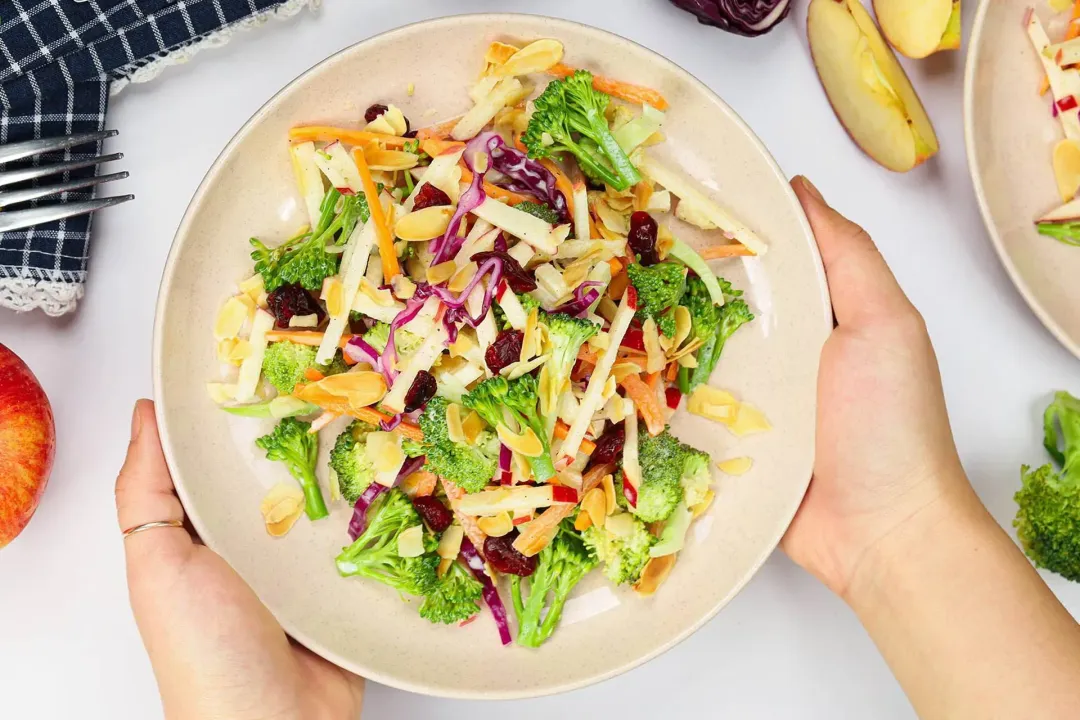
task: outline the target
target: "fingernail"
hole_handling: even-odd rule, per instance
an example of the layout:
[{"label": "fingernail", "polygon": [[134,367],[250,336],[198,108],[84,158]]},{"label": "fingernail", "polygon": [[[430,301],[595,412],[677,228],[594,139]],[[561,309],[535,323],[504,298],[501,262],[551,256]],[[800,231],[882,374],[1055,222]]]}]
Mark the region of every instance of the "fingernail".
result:
[{"label": "fingernail", "polygon": [[820,192],[809,179],[804,176],[800,176],[799,178],[805,190],[818,201],[824,202],[824,198]]},{"label": "fingernail", "polygon": [[141,413],[139,411],[139,406],[137,402],[132,415],[131,428],[131,440],[133,441],[137,439],[141,431],[142,423]]}]

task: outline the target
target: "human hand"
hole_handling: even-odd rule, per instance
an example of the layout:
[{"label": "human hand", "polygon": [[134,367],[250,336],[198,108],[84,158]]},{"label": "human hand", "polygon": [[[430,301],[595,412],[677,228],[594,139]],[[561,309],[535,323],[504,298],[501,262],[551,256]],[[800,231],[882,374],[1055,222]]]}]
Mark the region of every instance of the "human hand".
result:
[{"label": "human hand", "polygon": [[808,181],[799,176],[792,183],[817,239],[830,288],[837,326],[823,348],[819,373],[815,473],[805,499],[781,545],[789,556],[844,598],[860,568],[881,545],[883,540],[934,508],[978,502],[962,470],[949,425],[938,366],[922,317],[903,293],[884,260],[865,231],[832,210]]},{"label": "human hand", "polygon": [[[185,528],[163,527],[134,534],[124,539],[130,599],[134,615],[156,676],[166,717],[172,720],[354,719],[360,716],[365,681],[329,663],[292,642],[251,589],[221,557],[194,540]],[[128,455],[115,485],[119,526],[124,530],[149,522],[184,519],[183,510],[177,497],[161,449],[152,403],[143,399],[136,404]]]}]

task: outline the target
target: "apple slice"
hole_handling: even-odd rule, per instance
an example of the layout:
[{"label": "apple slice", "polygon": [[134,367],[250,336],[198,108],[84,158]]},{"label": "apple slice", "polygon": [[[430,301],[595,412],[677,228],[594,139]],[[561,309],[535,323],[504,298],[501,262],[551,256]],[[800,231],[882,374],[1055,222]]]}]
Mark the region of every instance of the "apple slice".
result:
[{"label": "apple slice", "polygon": [[960,0],[873,0],[874,9],[883,33],[891,45],[905,56],[917,59],[926,57],[940,50],[950,50],[959,48],[961,39]]},{"label": "apple slice", "polygon": [[1080,220],[1080,198],[1071,201],[1044,215],[1037,220],[1036,223],[1065,223]]},{"label": "apple slice", "polygon": [[807,30],[812,57],[820,79],[836,115],[855,143],[877,162],[890,170],[907,172],[938,152],[939,146],[932,124],[906,75],[859,0],[810,0]]}]

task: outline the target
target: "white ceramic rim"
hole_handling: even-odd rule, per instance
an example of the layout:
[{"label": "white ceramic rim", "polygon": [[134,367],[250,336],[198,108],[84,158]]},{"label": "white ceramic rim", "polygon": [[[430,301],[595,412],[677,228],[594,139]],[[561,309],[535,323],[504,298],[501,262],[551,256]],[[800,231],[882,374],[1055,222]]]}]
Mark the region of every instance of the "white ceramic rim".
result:
[{"label": "white ceramic rim", "polygon": [[[163,337],[162,328],[164,312],[180,250],[177,240],[186,233],[211,181],[220,171],[225,159],[267,113],[269,107],[282,95],[309,76],[318,72],[324,64],[364,43],[396,34],[409,32],[416,26],[451,22],[464,17],[480,17],[495,20],[510,20],[516,17],[541,18],[551,23],[556,32],[560,24],[615,37],[642,50],[660,63],[665,63],[684,75],[714,101],[751,140],[775,177],[786,187],[786,194],[796,212],[799,223],[808,239],[826,312],[825,322],[832,326],[831,300],[824,269],[811,226],[786,176],[764,144],[739,115],[714,91],[690,72],[658,53],[616,33],[569,20],[528,13],[462,13],[423,20],[379,33],[333,53],[296,77],[270,98],[245,122],[215,159],[197,188],[178,227],[164,267],[155,312],[152,357],[153,390],[155,398],[163,396],[161,361]],[[510,700],[549,696],[587,687],[615,677],[638,667],[666,652],[699,630],[736,596],[757,573],[779,544],[801,504],[812,477],[812,467],[807,474],[802,491],[787,512],[783,528],[766,546],[742,579],[703,616],[678,635],[645,655],[628,660],[610,670],[538,690],[525,688],[518,692],[435,692],[421,684],[406,682],[367,667],[361,667],[311,639],[286,619],[277,618],[287,635],[318,655],[343,668],[372,681],[409,692],[453,699],[478,700]],[[208,528],[186,511],[190,501],[181,484],[175,484],[176,492],[195,531],[211,550],[217,551]],[[170,471],[176,466],[162,410],[154,405],[165,458]]]}]

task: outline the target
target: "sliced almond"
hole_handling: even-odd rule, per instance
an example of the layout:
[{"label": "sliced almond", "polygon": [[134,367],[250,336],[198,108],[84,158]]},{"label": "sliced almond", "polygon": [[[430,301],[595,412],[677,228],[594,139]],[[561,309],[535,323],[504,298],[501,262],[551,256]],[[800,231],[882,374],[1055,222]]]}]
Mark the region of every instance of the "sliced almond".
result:
[{"label": "sliced almond", "polygon": [[642,329],[642,335],[647,357],[646,372],[651,373],[662,371],[666,363],[666,356],[659,343],[658,330],[657,325],[653,318],[647,318],[643,324]]},{"label": "sliced almond", "polygon": [[344,286],[339,277],[334,276],[326,280],[323,287],[322,299],[326,302],[328,314],[333,317],[340,316],[345,310]]},{"label": "sliced almond", "polygon": [[637,583],[633,587],[634,591],[641,596],[651,596],[668,577],[675,564],[676,558],[675,554],[658,557],[651,558],[646,564]]},{"label": "sliced almond", "polygon": [[653,184],[649,180],[644,180],[633,187],[634,194],[633,207],[634,211],[646,211],[649,206],[649,202],[654,192]]},{"label": "sliced almond", "polygon": [[692,329],[692,319],[688,308],[682,305],[677,305],[675,311],[675,322],[676,328],[675,333],[672,339],[672,348],[679,348],[689,335]]},{"label": "sliced almond", "polygon": [[[617,211],[611,207],[611,200],[607,198],[599,197],[594,205],[594,209],[602,224],[605,227],[617,236],[626,236],[629,232],[629,221],[627,216],[621,212]],[[629,209],[631,202],[627,201],[625,208]]]},{"label": "sliced almond", "polygon": [[529,44],[509,57],[506,62],[495,67],[491,74],[496,77],[505,77],[532,74],[544,72],[560,62],[563,56],[564,50],[562,43],[553,39],[540,39]]},{"label": "sliced almond", "polygon": [[618,385],[616,379],[613,377],[609,376],[606,381],[602,389],[602,397],[604,401],[606,401],[615,395]]},{"label": "sliced almond", "polygon": [[544,451],[542,443],[531,428],[527,428],[520,434],[514,433],[501,424],[497,429],[498,436],[503,443],[512,450],[526,457],[539,457]]},{"label": "sliced almond", "polygon": [[394,225],[394,236],[406,241],[413,242],[427,241],[444,235],[455,210],[450,206],[431,206],[405,214]]},{"label": "sliced almond", "polygon": [[303,400],[315,403],[323,395],[347,399],[350,404],[355,410],[373,405],[380,401],[387,393],[386,383],[381,373],[373,371],[355,371],[329,376],[315,383],[309,384],[295,394]]},{"label": "sliced almond", "polygon": [[250,295],[254,293],[256,294],[264,289],[264,280],[261,274],[258,273],[242,281],[237,285],[241,293]]},{"label": "sliced almond", "polygon": [[454,524],[445,530],[440,539],[437,552],[440,558],[451,560],[456,559],[460,551],[461,544],[464,537],[464,531],[461,525]]},{"label": "sliced almond", "polygon": [[590,514],[581,510],[575,519],[574,525],[574,529],[580,532],[583,532],[593,525]]},{"label": "sliced almond", "polygon": [[687,410],[694,414],[724,423],[733,421],[737,413],[739,402],[731,393],[706,385],[700,385],[693,391],[687,401]]},{"label": "sliced almond", "polygon": [[711,505],[715,497],[715,493],[712,489],[706,490],[706,492],[702,500],[698,503],[690,508],[692,515],[692,519],[696,519],[705,513]]},{"label": "sliced almond", "polygon": [[490,65],[500,66],[504,63],[503,58],[509,59],[520,49],[515,46],[497,41],[491,43],[485,53],[485,62]]},{"label": "sliced almond", "polygon": [[423,534],[424,530],[422,525],[416,525],[406,529],[399,534],[397,540],[398,556],[405,558],[421,557],[424,553],[424,543]]},{"label": "sliced almond", "polygon": [[458,358],[467,356],[477,345],[473,334],[462,329],[453,343],[448,348],[451,358]]},{"label": "sliced almond", "polygon": [[679,356],[676,360],[680,367],[685,367],[691,369],[695,368],[699,365],[696,357],[690,354],[684,354]]},{"label": "sliced almond", "polygon": [[604,493],[606,502],[606,514],[610,515],[614,513],[617,507],[617,499],[613,475],[607,474],[601,479],[601,487]]},{"label": "sliced almond", "polygon": [[480,518],[477,522],[478,527],[487,535],[491,537],[501,537],[506,535],[513,530],[513,522],[511,517],[508,512],[503,511],[498,514],[493,516]]},{"label": "sliced almond", "polygon": [[645,370],[635,363],[627,361],[615,363],[612,368],[610,377],[614,379],[617,383],[621,381],[630,375],[637,375]]},{"label": "sliced almond", "polygon": [[376,431],[368,434],[366,441],[366,453],[372,462],[377,473],[384,473],[397,470],[403,464],[405,457],[401,449],[401,437],[398,433]]},{"label": "sliced almond", "polygon": [[446,411],[446,415],[448,430],[448,437],[452,442],[459,443],[466,443],[466,435],[463,427],[462,410],[462,406],[456,403],[448,403]]},{"label": "sliced almond", "polygon": [[529,313],[523,335],[522,347],[519,360],[524,362],[535,356],[539,352],[538,341],[538,331],[539,319],[538,308],[534,307]]},{"label": "sliced almond", "polygon": [[447,286],[450,291],[460,293],[465,289],[475,276],[478,268],[475,262],[470,261],[457,270],[450,280]]},{"label": "sliced almond", "polygon": [[607,508],[607,502],[603,488],[594,488],[584,495],[581,504],[582,510],[589,514],[593,524],[599,528],[603,528],[608,515]]},{"label": "sliced almond", "polygon": [[403,274],[395,275],[391,282],[391,289],[395,297],[401,300],[407,300],[412,298],[415,294],[417,287],[415,283]]},{"label": "sliced almond", "polygon": [[1059,191],[1063,202],[1067,202],[1073,199],[1080,188],[1080,144],[1070,139],[1063,139],[1054,147],[1053,156],[1053,167]]},{"label": "sliced almond", "polygon": [[368,162],[369,168],[373,170],[395,171],[412,169],[419,163],[419,157],[413,153],[396,150],[387,150],[377,149],[365,152],[365,156]]},{"label": "sliced almond", "polygon": [[716,463],[718,468],[727,475],[736,476],[743,475],[751,469],[753,462],[750,457],[736,457]]},{"label": "sliced almond", "polygon": [[461,428],[465,443],[471,446],[474,445],[480,434],[485,427],[485,423],[478,413],[472,410],[461,423]]},{"label": "sliced almond", "polygon": [[458,268],[455,262],[450,260],[428,268],[426,273],[428,282],[434,285],[442,284],[448,280],[454,275]]},{"label": "sliced almond", "polygon": [[318,314],[312,313],[310,314],[301,316],[295,315],[290,318],[288,324],[289,328],[314,328],[318,326],[319,322]]},{"label": "sliced almond", "polygon": [[240,298],[250,300],[247,295],[231,297],[224,303],[217,316],[213,332],[215,339],[222,340],[236,338],[243,326],[249,315],[249,308]]},{"label": "sliced almond", "polygon": [[304,508],[304,495],[301,489],[294,483],[278,483],[269,490],[260,503],[260,511],[263,516],[267,531],[271,536],[281,537],[288,533],[291,528],[302,513]]},{"label": "sliced almond", "polygon": [[400,484],[402,490],[410,499],[418,497],[424,497],[433,494],[437,481],[437,476],[425,470],[419,470],[403,478]]},{"label": "sliced almond", "polygon": [[388,123],[391,127],[395,136],[404,136],[408,129],[408,123],[402,111],[396,106],[391,104],[382,116]]},{"label": "sliced almond", "polygon": [[233,349],[239,341],[237,338],[226,338],[218,341],[216,351],[218,362],[225,363],[230,363],[229,359]]},{"label": "sliced almond", "polygon": [[514,380],[534,370],[547,362],[549,355],[540,355],[526,362],[516,362],[502,369],[499,374],[509,380]]},{"label": "sliced almond", "polygon": [[740,403],[734,421],[727,425],[728,429],[737,436],[741,437],[750,434],[769,431],[773,428],[763,413],[756,407],[748,403]]},{"label": "sliced almond", "polygon": [[395,298],[389,289],[376,287],[367,277],[361,279],[360,286],[360,292],[369,298],[376,304],[382,307],[394,307],[396,304]]}]

